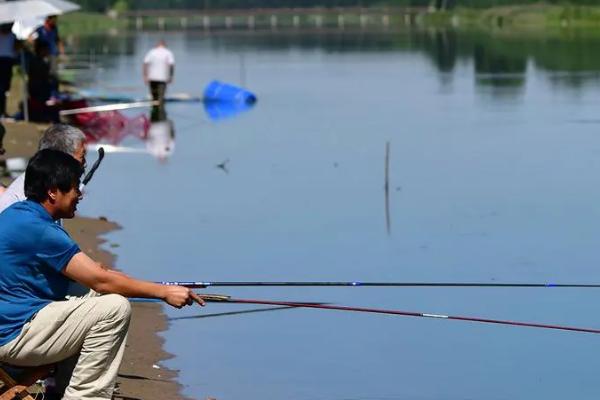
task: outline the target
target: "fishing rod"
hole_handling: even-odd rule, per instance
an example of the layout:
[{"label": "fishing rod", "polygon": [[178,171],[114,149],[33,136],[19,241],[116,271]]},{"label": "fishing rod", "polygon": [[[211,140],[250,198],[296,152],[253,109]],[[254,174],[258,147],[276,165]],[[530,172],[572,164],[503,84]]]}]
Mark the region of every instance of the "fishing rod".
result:
[{"label": "fishing rod", "polygon": [[197,281],[165,281],[157,283],[167,285],[176,285],[196,289],[212,287],[487,287],[510,288],[545,288],[549,287],[562,288],[600,288],[600,284],[596,284],[530,283],[512,283],[508,282],[504,283],[468,282],[371,282],[349,281],[292,281],[288,282],[282,281],[234,281],[230,282],[220,281],[209,282]]},{"label": "fishing rod", "polygon": [[152,107],[161,104],[157,101],[134,101],[136,102],[111,104],[96,106],[85,107],[73,109],[66,110],[62,110],[59,112],[60,116],[65,116],[83,113],[112,111],[129,109],[136,108]]},{"label": "fishing rod", "polygon": [[[205,302],[226,302],[232,297],[227,295],[213,294],[198,294]],[[288,302],[284,307],[286,308],[303,307],[307,305],[326,305],[331,304],[324,302]],[[153,298],[146,298],[132,297],[134,298],[129,298],[130,302],[137,303],[164,303],[164,300]]]},{"label": "fishing rod", "polygon": [[105,154],[104,150],[101,146],[99,149],[98,147],[98,158],[92,166],[89,171],[83,179],[80,185],[79,190],[82,191],[92,178],[95,172],[98,168],[103,159]]},{"label": "fishing rod", "polygon": [[205,301],[220,302],[236,304],[248,304],[278,306],[286,306],[293,307],[343,311],[394,315],[412,317],[431,318],[492,324],[558,330],[588,333],[600,334],[600,329],[585,328],[569,326],[504,320],[464,316],[456,316],[407,311],[373,308],[341,306],[326,304],[303,303],[295,302],[234,298],[224,295],[200,295]]}]

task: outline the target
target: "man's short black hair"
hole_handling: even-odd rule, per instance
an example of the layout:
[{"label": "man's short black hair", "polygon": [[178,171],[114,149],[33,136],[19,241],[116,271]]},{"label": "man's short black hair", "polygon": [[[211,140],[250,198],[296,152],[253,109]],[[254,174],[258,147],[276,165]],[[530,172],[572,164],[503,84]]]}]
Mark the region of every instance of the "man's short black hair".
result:
[{"label": "man's short black hair", "polygon": [[78,187],[83,170],[82,165],[74,158],[70,155],[60,151],[48,149],[44,149],[37,152],[29,162],[25,174],[25,181],[24,190],[27,198],[38,202],[42,202],[47,199],[49,189],[57,189],[64,193],[68,192],[73,188]]}]

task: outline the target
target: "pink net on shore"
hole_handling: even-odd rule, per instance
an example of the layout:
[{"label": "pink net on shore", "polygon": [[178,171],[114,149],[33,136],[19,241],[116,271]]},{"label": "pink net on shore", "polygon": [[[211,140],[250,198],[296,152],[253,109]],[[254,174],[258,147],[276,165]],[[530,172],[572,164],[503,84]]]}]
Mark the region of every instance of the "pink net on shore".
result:
[{"label": "pink net on shore", "polygon": [[[78,113],[71,116],[70,121],[72,124],[78,126],[86,135],[89,143],[101,142],[110,144],[117,145],[127,136],[132,136],[142,140],[147,139],[150,122],[146,115],[140,114],[133,117],[129,117],[118,111],[113,110],[111,111]],[[69,108],[81,108],[87,106],[87,102],[83,100],[72,102]]]}]

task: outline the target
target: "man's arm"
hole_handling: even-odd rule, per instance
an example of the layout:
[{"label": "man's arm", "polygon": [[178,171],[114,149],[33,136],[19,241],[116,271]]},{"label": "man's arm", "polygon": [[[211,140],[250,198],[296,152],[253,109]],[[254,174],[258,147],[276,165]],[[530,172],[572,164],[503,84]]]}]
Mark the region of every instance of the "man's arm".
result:
[{"label": "man's arm", "polygon": [[169,78],[168,83],[171,83],[173,79],[174,75],[175,66],[174,64],[170,64],[169,73]]},{"label": "man's arm", "polygon": [[191,289],[180,286],[165,285],[134,279],[122,273],[106,269],[82,252],[80,252],[73,256],[67,265],[63,270],[64,275],[73,280],[102,294],[112,293],[130,297],[158,298],[175,307],[180,308],[186,305],[191,305],[194,301],[203,306],[205,302],[195,293]]},{"label": "man's arm", "polygon": [[35,41],[40,35],[40,33],[39,32],[42,27],[38,27],[37,29],[33,30],[27,38],[26,41],[29,43],[33,44]]}]

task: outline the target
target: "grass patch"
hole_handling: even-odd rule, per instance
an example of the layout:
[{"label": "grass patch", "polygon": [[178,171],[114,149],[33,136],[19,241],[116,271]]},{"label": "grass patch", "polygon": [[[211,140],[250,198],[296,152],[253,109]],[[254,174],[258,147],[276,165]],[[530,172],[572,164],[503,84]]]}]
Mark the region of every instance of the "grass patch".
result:
[{"label": "grass patch", "polygon": [[459,7],[450,12],[442,12],[429,14],[424,18],[425,23],[436,26],[445,25],[456,25],[457,21],[462,27],[500,28],[509,26],[521,30],[538,30],[560,28],[600,28],[600,6],[549,5],[545,4],[535,4],[531,5],[502,6],[483,9],[463,8]]},{"label": "grass patch", "polygon": [[[492,29],[509,27],[521,31],[543,31],[547,29],[581,28],[594,30],[600,28],[600,5],[596,6],[554,5],[540,3],[527,5],[501,6],[486,8],[472,8],[458,7],[449,11],[432,12],[425,14],[422,18],[423,25],[442,28],[449,27]],[[98,34],[123,30],[128,28],[127,18],[112,18],[104,14],[85,12],[75,12],[60,17],[60,32],[65,35]],[[182,28],[180,18],[165,18],[165,28]],[[157,18],[144,18],[144,28],[158,29]],[[323,20],[323,26],[337,25],[337,20]],[[199,27],[200,23],[192,18],[188,22],[189,26]],[[236,24],[246,26],[246,20],[238,17]],[[281,26],[292,23],[282,16],[280,22]],[[347,22],[351,23],[352,17],[348,15]],[[392,16],[393,21],[397,19]]]},{"label": "grass patch", "polygon": [[59,27],[62,35],[87,34],[95,34],[108,32],[126,28],[128,23],[123,19],[113,19],[106,15],[98,13],[82,12],[76,12],[61,16],[59,20]]}]

